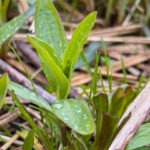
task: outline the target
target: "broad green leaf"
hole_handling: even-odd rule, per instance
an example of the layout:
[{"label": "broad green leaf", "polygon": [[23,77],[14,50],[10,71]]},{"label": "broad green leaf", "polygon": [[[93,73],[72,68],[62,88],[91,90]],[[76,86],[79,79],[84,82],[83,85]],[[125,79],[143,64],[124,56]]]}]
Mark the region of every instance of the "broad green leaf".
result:
[{"label": "broad green leaf", "polygon": [[40,39],[35,37],[28,37],[28,39],[31,44],[34,48],[39,50],[42,51],[47,51],[52,58],[61,69],[62,67],[60,60],[56,57],[56,55],[54,53],[54,49],[47,43]]},{"label": "broad green leaf", "polygon": [[0,78],[0,109],[1,109],[4,103],[6,94],[7,94],[7,93],[8,79],[7,74],[5,74],[1,77]]},{"label": "broad green leaf", "polygon": [[39,43],[32,39],[34,38],[29,38],[30,43],[35,47],[39,55],[42,66],[43,69],[47,79],[49,81],[50,85],[53,89],[55,92],[58,99],[63,99],[67,97],[69,90],[69,82],[68,80],[62,71],[62,69],[56,64],[59,62],[56,57],[55,58],[53,54],[49,54],[53,52],[53,49],[49,49],[51,48],[46,44],[44,44],[42,43],[43,48],[42,49],[39,41]]},{"label": "broad green leaf", "polygon": [[48,139],[46,139],[42,131],[34,121],[33,119],[26,110],[25,108],[20,102],[14,92],[15,91],[10,92],[12,93],[12,99],[16,105],[19,109],[22,114],[22,116],[30,125],[34,130],[39,139],[42,141],[47,148],[48,149],[52,149],[52,144],[51,146],[48,142]]},{"label": "broad green leaf", "polygon": [[48,103],[35,93],[32,91],[18,84],[11,81],[9,81],[8,84],[8,88],[9,90],[13,90],[17,96],[27,100],[32,103],[47,110],[51,111],[51,107]]},{"label": "broad green leaf", "polygon": [[54,101],[56,102],[52,103],[52,109],[55,115],[72,129],[77,132],[81,134],[86,135],[93,133],[95,129],[94,123],[90,113],[89,109],[85,103],[79,100],[73,99],[65,99],[67,100]]},{"label": "broad green leaf", "polygon": [[23,14],[19,16],[14,18],[14,19],[10,21],[1,27],[0,28],[0,45],[11,36],[17,31],[24,22],[25,18],[25,15]]},{"label": "broad green leaf", "polygon": [[37,0],[36,10],[35,23],[35,31],[36,37],[37,37],[43,40],[49,44],[54,48],[56,56],[60,59],[61,59],[64,54],[64,51],[66,47],[67,43],[67,41],[64,30],[57,12],[53,4],[50,0]]},{"label": "broad green leaf", "polygon": [[133,150],[140,147],[147,145],[149,145],[150,143],[150,123],[145,123],[147,124],[143,124],[138,130],[134,136],[129,143],[126,149],[127,150]]},{"label": "broad green leaf", "polygon": [[31,150],[32,150],[32,149],[34,142],[34,130],[32,130],[34,129],[30,130],[24,142],[23,149],[24,150],[28,150],[26,149]]},{"label": "broad green leaf", "polygon": [[78,26],[75,30],[69,43],[68,44],[66,49],[64,55],[62,62],[63,64],[64,72],[69,79],[71,76],[72,70],[73,70],[80,53],[81,53],[84,43],[85,44],[88,37],[89,33],[92,28],[94,24],[94,22],[96,18],[96,12],[89,14]]}]

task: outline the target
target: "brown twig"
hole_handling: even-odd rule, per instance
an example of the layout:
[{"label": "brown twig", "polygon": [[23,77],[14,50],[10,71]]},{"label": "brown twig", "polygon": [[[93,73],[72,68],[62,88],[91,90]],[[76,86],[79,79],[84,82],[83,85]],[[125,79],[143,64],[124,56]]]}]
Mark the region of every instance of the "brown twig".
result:
[{"label": "brown twig", "polygon": [[[8,64],[4,62],[4,61],[0,59],[0,69],[5,72],[8,73],[9,77],[14,81],[32,90],[32,86],[29,80],[23,75],[19,72],[13,68]],[[34,83],[34,87],[36,90],[37,94],[38,94],[49,103],[52,103],[56,98],[53,96],[49,94],[49,93],[39,86],[35,84]]]},{"label": "brown twig", "polygon": [[18,51],[19,50],[20,51],[29,59],[30,63],[31,63],[36,67],[40,67],[40,65],[41,67],[40,62],[37,55],[35,51],[33,51],[31,47],[30,48],[29,44],[27,44],[21,41],[16,41]]},{"label": "brown twig", "polygon": [[111,145],[109,149],[110,150],[122,150],[126,147],[128,143],[131,139],[132,137],[141,125],[147,118],[150,112],[150,94],[149,96],[150,88],[150,83],[147,84],[147,85],[139,95],[134,101],[128,108],[124,115],[123,114],[122,120],[131,113],[131,116],[127,122],[123,127],[114,140]]},{"label": "brown twig", "polygon": [[14,134],[10,140],[0,148],[1,150],[5,150],[9,148],[11,144],[12,145],[19,137],[20,136],[16,133],[17,134]]}]

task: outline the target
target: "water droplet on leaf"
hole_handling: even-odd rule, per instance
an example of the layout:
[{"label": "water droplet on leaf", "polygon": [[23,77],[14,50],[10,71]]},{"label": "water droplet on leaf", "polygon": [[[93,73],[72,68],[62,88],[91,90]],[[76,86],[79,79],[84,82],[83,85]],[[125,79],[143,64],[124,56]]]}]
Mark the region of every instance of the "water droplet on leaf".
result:
[{"label": "water droplet on leaf", "polygon": [[82,112],[81,111],[81,109],[75,111],[78,113]]},{"label": "water droplet on leaf", "polygon": [[58,109],[61,109],[62,107],[62,105],[60,104],[55,104],[54,107]]}]

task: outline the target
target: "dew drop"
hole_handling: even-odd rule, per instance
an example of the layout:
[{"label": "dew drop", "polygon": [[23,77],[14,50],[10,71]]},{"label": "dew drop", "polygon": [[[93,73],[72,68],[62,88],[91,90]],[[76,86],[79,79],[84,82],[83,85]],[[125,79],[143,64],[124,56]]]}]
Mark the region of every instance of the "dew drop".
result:
[{"label": "dew drop", "polygon": [[61,109],[62,107],[62,105],[60,104],[55,104],[54,107],[58,109]]},{"label": "dew drop", "polygon": [[77,46],[80,46],[80,44],[81,43],[77,42]]},{"label": "dew drop", "polygon": [[79,34],[82,36],[85,34],[82,32]]},{"label": "dew drop", "polygon": [[81,109],[75,111],[78,113],[82,112],[81,111]]},{"label": "dew drop", "polygon": [[42,28],[40,24],[39,27],[40,30]]},{"label": "dew drop", "polygon": [[78,126],[76,125],[75,124],[74,129],[78,129]]},{"label": "dew drop", "polygon": [[65,121],[68,121],[68,118],[64,118]]},{"label": "dew drop", "polygon": [[87,117],[84,113],[83,118],[85,121],[87,118]]},{"label": "dew drop", "polygon": [[86,130],[89,130],[90,128],[90,126],[88,125],[86,125]]},{"label": "dew drop", "polygon": [[59,48],[62,48],[62,42],[59,43]]},{"label": "dew drop", "polygon": [[37,95],[35,93],[31,93],[32,94],[29,96],[33,97],[31,96],[35,97]]}]

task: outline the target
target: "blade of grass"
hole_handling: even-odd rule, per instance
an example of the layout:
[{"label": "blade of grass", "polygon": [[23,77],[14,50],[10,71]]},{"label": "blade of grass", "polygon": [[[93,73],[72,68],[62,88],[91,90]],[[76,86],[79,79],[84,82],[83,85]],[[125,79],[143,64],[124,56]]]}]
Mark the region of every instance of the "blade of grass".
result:
[{"label": "blade of grass", "polygon": [[7,18],[6,19],[8,7],[10,2],[10,0],[5,0],[3,4],[2,14],[3,12],[2,19],[3,23],[5,23]]},{"label": "blade of grass", "polygon": [[99,76],[102,88],[102,90],[106,95],[106,90],[103,80],[102,74],[100,68],[99,71]]},{"label": "blade of grass", "polygon": [[34,142],[34,130],[30,130],[24,142],[24,144],[22,150],[28,150],[26,149],[31,150],[32,150],[32,149]]},{"label": "blade of grass", "polygon": [[102,41],[102,46],[104,54],[105,61],[106,65],[106,69],[108,81],[109,87],[109,91],[111,94],[112,90],[112,76],[109,70],[110,69],[109,64],[109,58],[107,57],[107,53],[105,48],[105,44],[103,40]]},{"label": "blade of grass", "polygon": [[89,75],[92,77],[92,73],[90,67],[86,58],[83,51],[82,51],[80,55],[82,60],[83,64],[85,67]]},{"label": "blade of grass", "polygon": [[127,75],[125,66],[123,56],[121,54],[121,62],[123,74],[124,80],[124,84],[127,84],[127,79],[126,75]]},{"label": "blade of grass", "polygon": [[98,67],[99,59],[99,55],[97,52],[96,56],[96,60],[94,69],[94,73],[92,77],[92,81],[90,90],[89,99],[88,97],[89,100],[89,104],[91,102],[92,98],[92,96],[96,94],[97,92],[97,86],[98,72]]},{"label": "blade of grass", "polygon": [[46,148],[48,148],[48,150],[54,149],[53,148],[51,144],[49,144],[48,139],[45,139],[45,137],[40,129],[36,124],[28,113],[25,108],[19,101],[17,97],[13,91],[12,92],[12,99],[16,105],[19,109],[23,116],[22,117],[26,120],[27,120],[30,125],[34,130],[35,132],[38,136],[41,141],[42,141]]},{"label": "blade of grass", "polygon": [[5,74],[1,76],[0,79],[0,110],[3,106],[5,101],[5,97],[7,93],[8,82],[8,78],[7,74]]},{"label": "blade of grass", "polygon": [[23,68],[32,86],[34,92],[36,93],[36,88],[35,90],[34,84],[30,75],[24,64],[15,50],[10,44],[9,46],[18,60]]}]

